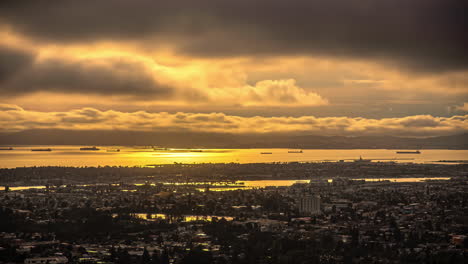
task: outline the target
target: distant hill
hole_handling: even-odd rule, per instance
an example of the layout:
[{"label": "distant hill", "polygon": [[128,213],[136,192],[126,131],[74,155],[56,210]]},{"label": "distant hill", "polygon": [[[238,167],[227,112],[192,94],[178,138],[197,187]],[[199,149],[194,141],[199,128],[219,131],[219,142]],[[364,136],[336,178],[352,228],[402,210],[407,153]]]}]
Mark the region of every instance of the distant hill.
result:
[{"label": "distant hill", "polygon": [[151,145],[164,147],[203,148],[291,148],[314,149],[352,149],[356,148],[413,149],[468,149],[468,133],[458,135],[422,138],[410,138],[387,136],[360,136],[356,137],[334,136],[276,134],[253,134],[245,135],[213,133],[179,132],[149,132],[127,131],[87,131],[65,130],[28,130],[14,133],[0,133],[0,145],[147,145]]}]

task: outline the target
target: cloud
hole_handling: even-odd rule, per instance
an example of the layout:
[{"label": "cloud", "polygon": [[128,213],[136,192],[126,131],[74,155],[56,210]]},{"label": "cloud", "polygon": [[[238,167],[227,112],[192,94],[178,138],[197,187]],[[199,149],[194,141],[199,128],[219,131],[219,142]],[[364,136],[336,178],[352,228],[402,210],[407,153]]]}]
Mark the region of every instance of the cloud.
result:
[{"label": "cloud", "polygon": [[8,80],[17,74],[25,68],[29,67],[32,63],[34,59],[35,55],[31,52],[24,50],[14,48],[4,45],[0,45],[0,84]]},{"label": "cloud", "polygon": [[233,133],[291,133],[314,134],[343,135],[381,135],[414,136],[445,135],[468,132],[468,115],[461,115],[449,117],[435,117],[428,115],[422,115],[394,118],[370,119],[366,118],[328,117],[319,118],[312,116],[290,117],[267,117],[257,116],[245,117],[215,113],[170,113],[164,112],[152,113],[141,111],[134,112],[102,111],[91,108],[85,108],[64,112],[42,112],[25,110],[17,106],[5,105],[0,105],[0,132],[9,132],[33,129],[100,130],[160,131],[183,131]]},{"label": "cloud", "polygon": [[16,105],[10,104],[1,104],[0,102],[0,111],[4,112],[7,111],[22,111],[24,110],[20,107]]},{"label": "cloud", "polygon": [[294,79],[267,80],[259,81],[253,86],[248,84],[245,75],[242,71],[233,74],[228,70],[212,70],[213,66],[184,65],[174,66],[167,66],[159,64],[147,57],[139,56],[135,54],[88,56],[81,57],[49,55],[36,58],[32,56],[26,57],[27,52],[20,53],[15,50],[0,49],[0,55],[8,59],[0,63],[4,78],[0,80],[0,93],[10,97],[26,96],[32,94],[43,93],[103,96],[117,100],[150,102],[171,104],[212,105],[257,106],[261,107],[270,106],[284,106],[289,107],[325,105],[329,102],[316,93],[309,91],[297,86]]},{"label": "cloud", "polygon": [[72,60],[58,59],[54,58],[37,61],[34,63],[26,65],[15,74],[4,81],[0,87],[0,91],[7,95],[16,94],[24,94],[41,91],[51,92],[93,94],[147,96],[159,96],[165,98],[170,97],[173,91],[173,88],[159,82],[146,66],[138,62],[122,59],[100,59]]},{"label": "cloud", "polygon": [[175,89],[168,84],[162,83],[158,80],[157,73],[142,61],[136,60],[129,57],[90,58],[78,59],[64,56],[60,57],[56,55],[51,57],[40,58],[35,50],[16,48],[0,43],[0,91],[3,96],[14,96],[38,92],[76,93],[85,94],[142,96],[157,96],[163,98],[170,98]]},{"label": "cloud", "polygon": [[312,92],[308,92],[296,85],[296,81],[293,79],[288,79],[284,80],[264,80],[256,83],[256,85],[247,88],[246,93],[245,100],[241,99],[242,105],[247,106],[259,104],[264,105],[284,105],[307,106],[327,105],[328,101],[317,94]]},{"label": "cloud", "polygon": [[169,46],[177,52],[199,56],[217,57],[259,55],[303,55],[348,57],[387,61],[414,71],[435,72],[467,69],[468,63],[466,24],[465,13],[468,5],[466,1],[452,0],[320,0],[316,1],[302,0],[254,0],[204,0],[146,1],[107,0],[93,1],[55,0],[31,0],[27,1],[3,0],[0,4],[0,23],[28,37],[42,41],[56,43],[82,43],[108,40],[112,41],[135,42],[147,47],[162,47]]},{"label": "cloud", "polygon": [[[231,87],[213,88],[207,90],[207,94],[211,97],[212,105],[220,104],[227,105],[235,105],[245,107],[266,107],[271,106],[294,107],[321,106],[329,104],[328,100],[323,98],[315,92],[307,91],[303,88],[297,86],[295,79],[280,79],[278,80],[263,80],[258,82],[253,85],[249,85],[242,82],[239,82]],[[236,82],[231,80],[227,82]]]}]

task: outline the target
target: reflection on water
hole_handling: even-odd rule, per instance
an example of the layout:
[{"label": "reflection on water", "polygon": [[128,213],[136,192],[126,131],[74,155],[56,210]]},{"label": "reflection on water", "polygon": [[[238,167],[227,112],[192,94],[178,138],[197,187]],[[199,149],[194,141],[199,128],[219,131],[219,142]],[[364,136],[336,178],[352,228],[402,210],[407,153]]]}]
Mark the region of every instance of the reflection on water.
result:
[{"label": "reflection on water", "polygon": [[[16,187],[9,187],[9,190],[13,191],[17,191],[33,189],[43,189],[47,187],[45,186],[18,186]],[[6,188],[4,187],[0,187],[0,190],[4,190]]]},{"label": "reflection on water", "polygon": [[[322,149],[306,149],[301,153],[287,153],[292,149],[200,149],[196,150],[184,149],[155,150],[151,148],[125,147],[119,146],[108,147],[96,146],[101,150],[95,151],[80,151],[80,146],[14,146],[14,150],[0,151],[0,167],[7,168],[29,166],[96,166],[100,165],[119,166],[143,166],[151,164],[198,163],[251,163],[274,162],[312,162],[335,161],[343,160],[351,162],[361,156],[365,159],[370,159],[377,161],[413,162],[418,163],[433,162],[441,160],[466,160],[468,156],[468,150],[422,150],[420,154],[405,154],[404,156],[396,154],[395,150],[377,149],[348,149],[344,150]],[[35,152],[30,150],[33,148],[50,148],[54,151],[46,152]],[[110,152],[106,150],[120,148],[120,152]],[[261,152],[272,152],[268,155],[262,155]]]},{"label": "reflection on water", "polygon": [[449,180],[452,178],[446,177],[434,177],[430,178],[431,177],[427,178],[373,178],[355,179],[356,180],[363,180],[367,182],[377,182],[381,181],[400,182],[421,182],[431,180]]},{"label": "reflection on water", "polygon": [[[173,217],[170,219],[168,215],[164,214],[152,214],[138,213],[134,213],[136,214],[131,214],[132,216],[140,219],[149,220],[155,220],[160,219],[167,220],[179,220],[183,222],[204,221],[211,222],[215,217],[217,220],[221,220],[223,218],[228,221],[232,221],[234,217],[224,216],[216,216],[208,215],[204,216],[202,215],[184,215],[180,217]],[[117,216],[117,213],[112,216]]]},{"label": "reflection on water", "polygon": [[[240,190],[260,188],[290,186],[294,184],[306,183],[310,183],[310,180],[249,180],[245,181],[236,181],[232,184],[225,187],[213,187],[215,188],[210,187],[208,191],[227,191]],[[203,192],[207,189],[203,188],[196,189]],[[217,185],[222,185],[221,183]],[[190,184],[192,183],[187,183]]]},{"label": "reflection on water", "polygon": [[[217,188],[209,188],[209,191],[221,192],[222,191],[230,191],[241,190],[252,189],[252,187],[238,186],[239,187],[235,187]],[[197,188],[196,190],[200,191],[201,192],[205,192],[206,190],[206,188]]]},{"label": "reflection on water", "polygon": [[[162,183],[165,185],[186,186],[184,185],[193,186],[201,185],[204,186],[226,186],[224,187],[209,187],[209,191],[226,191],[248,189],[272,187],[292,186],[294,184],[306,184],[312,182],[309,180],[244,180],[246,181],[224,182],[166,182]],[[404,183],[407,182],[421,182],[429,180],[449,180],[452,178],[446,177],[426,177],[422,178],[366,178],[352,179],[355,180],[362,180],[369,182],[387,181]],[[43,189],[47,186],[17,186],[8,188],[12,191],[18,191],[32,189]],[[136,192],[136,189],[123,189],[122,192]],[[196,188],[200,191],[205,191],[205,188]],[[78,185],[81,186],[88,187],[94,185],[87,184],[89,185]],[[334,179],[328,179],[327,182],[331,183]],[[133,184],[136,186],[142,186],[145,184]],[[4,190],[6,188],[2,186],[0,190]],[[116,184],[112,184],[113,186],[117,186]],[[154,186],[157,184],[152,184],[150,185]]]},{"label": "reflection on water", "polygon": [[310,180],[254,180],[252,181],[237,181],[236,183],[245,185],[246,187],[259,188],[264,188],[270,186],[274,186],[278,187],[283,186],[290,186],[297,183],[310,183]]}]

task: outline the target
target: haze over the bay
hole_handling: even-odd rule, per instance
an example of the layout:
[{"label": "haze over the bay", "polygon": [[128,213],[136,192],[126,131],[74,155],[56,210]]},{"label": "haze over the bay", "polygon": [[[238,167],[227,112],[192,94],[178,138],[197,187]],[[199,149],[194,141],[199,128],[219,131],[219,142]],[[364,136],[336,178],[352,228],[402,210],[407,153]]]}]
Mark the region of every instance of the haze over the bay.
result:
[{"label": "haze over the bay", "polygon": [[466,13],[468,5],[466,1],[446,0],[329,0],[307,1],[259,0],[144,1],[102,0],[98,1],[42,0],[21,1],[3,0],[0,5],[0,134],[33,131],[128,131],[138,133],[193,133],[246,135],[285,134],[295,135],[424,137],[457,135],[468,132],[468,42]]}]

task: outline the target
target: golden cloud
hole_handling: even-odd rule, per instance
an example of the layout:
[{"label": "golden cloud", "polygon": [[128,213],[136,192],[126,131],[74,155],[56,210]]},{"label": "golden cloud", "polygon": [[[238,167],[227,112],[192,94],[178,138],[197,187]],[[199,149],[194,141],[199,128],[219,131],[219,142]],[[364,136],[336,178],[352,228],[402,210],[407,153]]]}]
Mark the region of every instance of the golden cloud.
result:
[{"label": "golden cloud", "polygon": [[[114,42],[70,43],[64,44],[38,43],[13,31],[4,30],[0,34],[0,46],[16,47],[28,54],[36,54],[32,65],[21,68],[24,63],[9,64],[3,68],[10,69],[12,65],[19,65],[0,87],[0,91],[6,98],[3,102],[32,106],[41,97],[42,106],[35,109],[52,110],[86,106],[109,109],[148,109],[154,106],[171,106],[179,109],[197,107],[202,111],[216,111],[225,112],[238,106],[252,109],[278,107],[291,111],[300,108],[328,105],[327,110],[331,110],[331,115],[349,114],[350,108],[341,107],[353,105],[356,115],[361,115],[374,110],[371,105],[383,106],[377,116],[389,116],[387,109],[398,109],[384,104],[410,104],[412,110],[402,114],[410,115],[427,113],[427,104],[432,106],[436,95],[440,110],[430,112],[434,115],[444,115],[447,107],[462,103],[468,93],[467,71],[442,72],[435,74],[408,73],[384,63],[354,58],[313,57],[304,55],[245,57],[188,57],[161,49],[155,50],[144,50],[129,42]],[[321,114],[322,109],[314,108],[314,113]],[[307,109],[293,115],[309,113]],[[73,94],[72,101],[65,98]],[[426,106],[418,108],[418,104]]]},{"label": "golden cloud", "polygon": [[[243,106],[274,106],[293,107],[327,105],[328,101],[316,93],[300,88],[294,79],[272,79],[262,80],[253,85],[247,84],[247,75],[243,69],[228,62],[216,62],[198,61],[182,63],[172,57],[173,65],[162,65],[146,55],[125,50],[129,47],[114,47],[109,50],[105,48],[87,50],[82,47],[33,46],[28,41],[3,32],[1,35],[8,36],[0,45],[0,57],[9,58],[9,61],[23,61],[22,57],[27,57],[26,63],[14,63],[18,65],[3,81],[0,77],[0,91],[11,98],[36,96],[41,93],[85,95],[100,96],[116,96],[128,101],[135,102],[151,101],[155,104],[196,105]],[[3,64],[0,60],[0,68],[8,69],[12,63]],[[21,50],[10,48],[13,46],[22,46]]]},{"label": "golden cloud", "polygon": [[397,135],[401,136],[408,135],[446,135],[468,131],[468,115],[459,115],[448,117],[436,117],[428,115],[419,115],[396,118],[385,118],[379,119],[340,117],[328,117],[320,118],[312,116],[290,117],[265,117],[259,116],[245,117],[229,115],[222,113],[169,113],[165,112],[151,113],[143,111],[132,112],[108,111],[102,111],[92,108],[85,108],[64,112],[48,112],[30,111],[14,105],[0,104],[0,132],[11,132],[32,129],[100,130],[160,131],[159,130],[228,133],[280,133],[284,132],[315,133],[334,135]]}]

